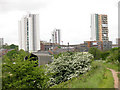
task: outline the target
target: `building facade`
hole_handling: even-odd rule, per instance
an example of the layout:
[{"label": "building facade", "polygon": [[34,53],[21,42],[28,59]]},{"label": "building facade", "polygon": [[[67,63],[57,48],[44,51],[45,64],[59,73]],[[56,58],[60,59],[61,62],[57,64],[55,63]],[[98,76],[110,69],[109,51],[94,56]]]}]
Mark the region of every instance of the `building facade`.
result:
[{"label": "building facade", "polygon": [[118,46],[118,44],[112,44],[112,48],[117,48]]},{"label": "building facade", "polygon": [[47,42],[45,41],[40,41],[40,45],[41,51],[45,51],[52,50],[59,46],[59,44]]},{"label": "building facade", "polygon": [[54,31],[52,33],[52,43],[60,44],[61,40],[61,36],[60,29],[54,29]]},{"label": "building facade", "polygon": [[88,48],[95,47],[99,49],[99,50],[103,50],[103,45],[102,41],[84,41],[84,43]]},{"label": "building facade", "polygon": [[32,52],[36,52],[36,51],[40,50],[40,46],[39,31],[39,15],[37,14],[29,14],[27,15],[22,17],[22,18],[19,22],[18,28],[19,30],[19,50],[22,49],[26,51]]},{"label": "building facade", "polygon": [[4,39],[2,38],[0,38],[0,47],[1,49],[4,44]]},{"label": "building facade", "polygon": [[118,38],[116,39],[116,43],[120,48],[120,38]]},{"label": "building facade", "polygon": [[108,41],[109,40],[108,35],[108,26],[107,15],[101,14],[92,14],[91,17],[91,40],[94,41]]},{"label": "building facade", "polygon": [[95,47],[99,49],[100,50],[110,50],[112,47],[112,41],[84,41],[84,44],[87,45],[88,49],[92,47]]}]

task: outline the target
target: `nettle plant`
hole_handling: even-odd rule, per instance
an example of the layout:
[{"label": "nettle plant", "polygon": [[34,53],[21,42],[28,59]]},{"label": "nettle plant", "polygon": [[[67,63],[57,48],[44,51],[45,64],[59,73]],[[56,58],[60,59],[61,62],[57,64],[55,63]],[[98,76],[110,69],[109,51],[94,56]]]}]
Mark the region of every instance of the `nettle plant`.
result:
[{"label": "nettle plant", "polygon": [[66,52],[68,53],[65,53],[59,56],[57,59],[55,57],[52,63],[48,65],[48,73],[52,73],[52,77],[50,79],[50,86],[61,83],[62,82],[64,82],[70,79],[86,72],[91,69],[89,68],[91,67],[90,64],[93,58],[93,55],[89,53],[84,53],[78,52],[72,53]]}]

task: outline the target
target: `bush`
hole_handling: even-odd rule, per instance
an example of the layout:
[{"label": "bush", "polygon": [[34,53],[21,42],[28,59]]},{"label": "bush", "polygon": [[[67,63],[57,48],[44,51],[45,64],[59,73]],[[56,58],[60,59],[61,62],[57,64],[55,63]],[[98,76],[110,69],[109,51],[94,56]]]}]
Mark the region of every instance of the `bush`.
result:
[{"label": "bush", "polygon": [[110,53],[108,57],[106,58],[107,62],[118,63],[120,63],[120,48],[118,46],[117,48],[113,48],[109,51]]},{"label": "bush", "polygon": [[[34,61],[29,58],[26,60],[24,60],[24,57],[28,54],[22,50],[18,51],[16,52],[18,53],[13,53],[13,51],[11,51],[6,55],[4,57],[2,68],[2,88],[5,89],[21,88],[41,88],[39,89],[47,88],[48,83],[47,83],[49,79],[48,74],[47,76],[45,67],[42,66],[38,67],[33,67],[37,65],[35,64],[38,63],[38,59],[37,61]],[[13,55],[10,57],[9,59],[9,55]]]},{"label": "bush", "polygon": [[106,58],[107,62],[109,62],[118,63],[119,59],[119,55],[120,55],[118,52],[118,50],[114,50],[116,51],[111,52],[109,56]]},{"label": "bush", "polygon": [[87,53],[81,54],[83,53],[78,52],[74,53],[70,53],[69,52],[65,53],[60,55],[62,56],[60,56],[56,59],[55,57],[54,61],[50,64],[48,66],[48,74],[49,72],[53,73],[52,78],[50,78],[50,86],[61,83],[62,82],[66,81],[70,79],[86,72],[89,70],[90,70],[90,64],[93,58],[93,56],[91,54]]},{"label": "bush", "polygon": [[93,54],[94,58],[94,60],[99,60],[101,57],[101,51],[98,49],[94,47],[91,47],[88,52],[92,54]]},{"label": "bush", "polygon": [[101,51],[101,56],[102,60],[106,60],[107,56],[108,57],[110,53],[110,51],[103,51],[102,53]]}]

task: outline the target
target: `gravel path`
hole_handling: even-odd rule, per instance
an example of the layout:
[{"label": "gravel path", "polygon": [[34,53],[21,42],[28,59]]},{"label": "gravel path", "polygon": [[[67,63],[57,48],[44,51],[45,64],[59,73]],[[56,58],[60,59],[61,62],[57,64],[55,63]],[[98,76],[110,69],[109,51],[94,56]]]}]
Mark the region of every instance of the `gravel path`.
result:
[{"label": "gravel path", "polygon": [[120,73],[120,72],[116,72],[115,70],[108,68],[106,69],[108,69],[112,72],[114,80],[114,88],[118,88],[118,90],[120,90],[120,85],[119,80],[117,74]]}]

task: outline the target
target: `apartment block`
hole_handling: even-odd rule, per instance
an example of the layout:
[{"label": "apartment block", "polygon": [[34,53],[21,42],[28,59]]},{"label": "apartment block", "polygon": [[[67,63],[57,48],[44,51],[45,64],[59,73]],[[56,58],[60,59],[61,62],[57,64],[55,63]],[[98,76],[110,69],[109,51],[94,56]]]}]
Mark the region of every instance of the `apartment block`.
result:
[{"label": "apartment block", "polygon": [[108,19],[107,15],[101,14],[92,14],[91,17],[91,40],[94,41],[109,41],[108,34]]},{"label": "apartment block", "polygon": [[21,20],[19,22],[19,27],[18,25],[19,33],[19,50],[22,49],[26,51],[32,52],[36,52],[36,51],[40,50],[40,46],[39,31],[39,15],[37,14],[30,14],[23,16]]},{"label": "apartment block", "polygon": [[4,39],[2,38],[0,38],[0,47],[1,49],[4,43]]},{"label": "apartment block", "polygon": [[52,33],[52,43],[60,44],[61,40],[61,36],[60,29],[54,29]]},{"label": "apartment block", "polygon": [[110,50],[112,47],[112,41],[84,41],[84,44],[87,45],[88,48],[95,47],[99,49],[100,50]]}]

